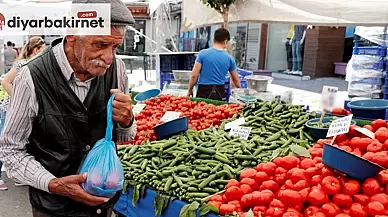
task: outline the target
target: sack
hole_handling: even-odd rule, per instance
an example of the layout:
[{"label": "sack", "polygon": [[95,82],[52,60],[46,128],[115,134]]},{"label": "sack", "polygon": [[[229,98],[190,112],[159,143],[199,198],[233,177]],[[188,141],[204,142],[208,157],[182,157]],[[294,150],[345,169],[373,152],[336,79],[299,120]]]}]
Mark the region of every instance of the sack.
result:
[{"label": "sack", "polygon": [[97,196],[112,198],[115,194],[115,193],[123,189],[124,173],[122,165],[117,155],[116,150],[115,144],[112,140],[113,123],[112,118],[112,106],[114,95],[112,95],[108,102],[107,109],[107,126],[105,138],[99,140],[90,151],[87,155],[81,167],[80,174],[87,173],[87,177],[86,182],[81,185],[87,193]]}]

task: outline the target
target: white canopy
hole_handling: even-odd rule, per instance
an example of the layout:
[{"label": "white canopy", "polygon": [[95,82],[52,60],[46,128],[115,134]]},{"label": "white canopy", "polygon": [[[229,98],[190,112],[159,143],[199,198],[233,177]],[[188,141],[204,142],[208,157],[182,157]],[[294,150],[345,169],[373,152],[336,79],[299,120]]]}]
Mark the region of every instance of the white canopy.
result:
[{"label": "white canopy", "polygon": [[[388,0],[236,0],[241,2],[231,7],[229,17],[229,22],[274,22],[300,24],[315,25],[346,26],[348,25],[369,26],[384,26],[388,25]],[[190,29],[196,28],[203,26],[222,23],[222,18],[220,14],[212,9],[206,6],[199,0],[187,0],[183,2],[182,17],[187,20],[186,24],[191,24]]]}]

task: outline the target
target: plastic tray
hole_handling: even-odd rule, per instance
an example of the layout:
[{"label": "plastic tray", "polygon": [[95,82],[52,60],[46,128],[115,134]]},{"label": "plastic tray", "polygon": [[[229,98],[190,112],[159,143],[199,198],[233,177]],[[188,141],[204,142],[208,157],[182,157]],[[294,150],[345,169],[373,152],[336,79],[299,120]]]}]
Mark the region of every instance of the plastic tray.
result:
[{"label": "plastic tray", "polygon": [[386,109],[388,109],[388,100],[376,99],[371,99],[367,100],[362,100],[352,101],[348,103],[348,107],[352,110],[351,111],[355,116],[364,118],[373,119],[385,119],[386,113]]},{"label": "plastic tray", "polygon": [[158,96],[161,92],[160,89],[151,89],[146,91],[145,91],[141,93],[136,94],[135,98],[134,96],[134,101],[137,102],[142,102],[147,100],[153,97],[154,97]]},{"label": "plastic tray", "polygon": [[158,125],[153,128],[154,131],[156,136],[159,138],[157,139],[162,139],[167,138],[173,135],[184,132],[188,130],[188,117],[186,116],[184,117],[183,117],[167,122]]},{"label": "plastic tray", "polygon": [[324,144],[322,162],[326,165],[347,175],[351,177],[362,181],[368,178],[375,177],[380,171],[384,169],[384,168],[380,166],[353,154],[333,146],[328,144]]}]

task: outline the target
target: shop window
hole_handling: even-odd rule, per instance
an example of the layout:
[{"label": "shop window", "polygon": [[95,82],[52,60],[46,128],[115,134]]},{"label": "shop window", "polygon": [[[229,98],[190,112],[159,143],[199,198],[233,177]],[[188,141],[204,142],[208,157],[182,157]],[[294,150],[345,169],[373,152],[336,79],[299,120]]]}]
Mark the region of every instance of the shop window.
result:
[{"label": "shop window", "polygon": [[[145,50],[145,38],[139,34],[131,30],[127,29],[126,32],[125,37],[122,44],[117,48],[117,54],[123,55],[136,56],[141,56],[144,54]],[[144,20],[137,20],[136,19],[134,28],[143,34],[146,34],[145,30],[146,28],[146,21]]]}]

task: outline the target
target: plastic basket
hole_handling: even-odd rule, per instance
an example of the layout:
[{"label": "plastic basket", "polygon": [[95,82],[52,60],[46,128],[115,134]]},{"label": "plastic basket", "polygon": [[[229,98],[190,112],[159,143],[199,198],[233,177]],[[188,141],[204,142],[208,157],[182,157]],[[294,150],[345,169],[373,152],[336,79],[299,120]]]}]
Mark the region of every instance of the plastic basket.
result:
[{"label": "plastic basket", "polygon": [[254,73],[251,71],[246,70],[238,68],[237,69],[238,74],[244,78],[246,76],[251,75]]},{"label": "plastic basket", "polygon": [[387,53],[387,49],[386,47],[374,46],[369,46],[365,47],[354,47],[353,50],[353,55],[369,55],[385,57]]}]

